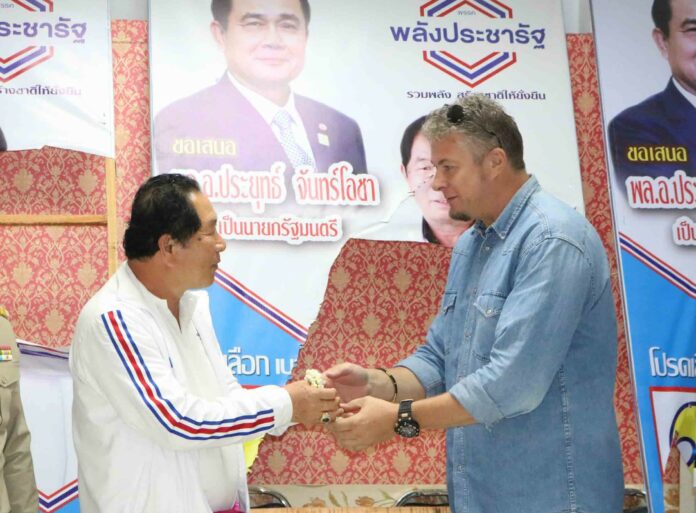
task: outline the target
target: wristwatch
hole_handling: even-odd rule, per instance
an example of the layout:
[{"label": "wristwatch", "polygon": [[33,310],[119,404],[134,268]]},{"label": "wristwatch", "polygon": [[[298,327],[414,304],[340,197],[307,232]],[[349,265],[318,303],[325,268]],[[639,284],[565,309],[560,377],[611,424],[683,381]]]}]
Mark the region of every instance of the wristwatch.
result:
[{"label": "wristwatch", "polygon": [[406,438],[410,438],[417,437],[420,432],[420,427],[417,421],[412,417],[412,399],[400,401],[396,422],[394,426],[394,431],[399,435]]}]

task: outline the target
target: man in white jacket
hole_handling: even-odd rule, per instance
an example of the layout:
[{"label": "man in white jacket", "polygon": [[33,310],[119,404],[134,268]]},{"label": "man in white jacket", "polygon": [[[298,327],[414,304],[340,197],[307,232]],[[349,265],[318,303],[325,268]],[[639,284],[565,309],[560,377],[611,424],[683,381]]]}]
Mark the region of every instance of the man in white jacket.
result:
[{"label": "man in white jacket", "polygon": [[73,429],[77,455],[81,511],[101,513],[201,513],[249,510],[242,442],[266,433],[280,434],[292,421],[315,425],[326,411],[332,420],[339,414],[335,389],[311,388],[305,381],[244,391],[226,366],[213,330],[206,292],[193,290],[211,285],[225,242],[216,230],[216,212],[195,181],[181,175],[161,175],[150,179],[137,191],[123,245],[128,261],[81,310],[71,348],[70,364],[74,382]]}]

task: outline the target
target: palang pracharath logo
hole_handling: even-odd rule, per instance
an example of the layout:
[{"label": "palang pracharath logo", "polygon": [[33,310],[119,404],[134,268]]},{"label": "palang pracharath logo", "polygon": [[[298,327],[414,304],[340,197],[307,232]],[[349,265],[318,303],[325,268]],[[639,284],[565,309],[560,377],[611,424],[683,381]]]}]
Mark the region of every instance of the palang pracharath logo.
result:
[{"label": "palang pracharath logo", "polygon": [[[54,53],[54,46],[30,45],[22,48],[7,56],[0,54],[0,83],[6,83],[53,57]],[[37,36],[38,30],[36,21],[12,22],[0,21],[0,37],[18,36],[27,39]],[[11,2],[21,8],[34,13],[53,13],[53,0],[12,0]]]},{"label": "palang pracharath logo", "polygon": [[[515,52],[505,51],[497,51],[478,56],[475,60],[469,61],[463,59],[446,50],[423,50],[422,57],[425,62],[470,87],[474,88],[514,64],[517,60]],[[426,18],[442,18],[456,12],[460,9],[468,8],[491,19],[510,19],[514,16],[511,8],[498,0],[430,0],[420,6],[420,16]],[[477,42],[492,42],[490,30],[478,30],[459,27],[459,23],[455,21],[451,28],[435,28],[431,33],[430,41],[444,40],[450,42],[470,43]],[[417,24],[424,28],[427,22],[420,22]]]}]

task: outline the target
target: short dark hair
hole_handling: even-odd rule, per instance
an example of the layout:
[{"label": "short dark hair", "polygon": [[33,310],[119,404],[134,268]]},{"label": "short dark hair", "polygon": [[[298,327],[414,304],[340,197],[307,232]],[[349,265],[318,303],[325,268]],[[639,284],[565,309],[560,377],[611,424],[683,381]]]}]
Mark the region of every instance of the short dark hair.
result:
[{"label": "short dark hair", "polygon": [[672,17],[671,0],[654,0],[651,13],[654,24],[663,34],[665,38],[669,38],[669,23]]},{"label": "short dark hair", "polygon": [[[233,6],[232,5],[233,0],[212,0],[211,5],[211,9],[213,17],[225,30],[227,29],[228,19]],[[309,0],[299,0],[305,21],[305,26],[308,28],[311,16],[311,9],[309,4]]]},{"label": "short dark hair", "polygon": [[427,116],[421,116],[409,124],[405,130],[402,137],[400,146],[401,160],[404,167],[407,166],[411,159],[412,149],[415,138],[421,130],[426,120]]},{"label": "short dark hair", "polygon": [[152,177],[142,184],[136,193],[133,201],[130,220],[124,236],[123,245],[127,259],[142,259],[150,257],[158,251],[158,242],[161,235],[168,234],[174,239],[185,244],[201,227],[201,221],[195,208],[191,202],[190,193],[201,191],[198,183],[193,179],[183,175],[172,173]]}]

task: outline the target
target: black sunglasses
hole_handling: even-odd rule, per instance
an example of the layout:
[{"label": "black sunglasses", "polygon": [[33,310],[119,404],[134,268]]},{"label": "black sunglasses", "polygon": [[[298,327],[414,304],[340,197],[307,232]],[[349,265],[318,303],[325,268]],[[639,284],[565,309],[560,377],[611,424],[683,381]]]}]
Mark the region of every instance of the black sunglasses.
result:
[{"label": "black sunglasses", "polygon": [[[447,106],[446,117],[448,122],[453,125],[459,125],[467,119],[462,106],[458,104],[453,104],[455,105]],[[469,121],[475,124],[491,136],[496,138],[497,143],[498,147],[503,147],[501,142],[497,134],[481,125],[481,124],[469,119]]]}]

